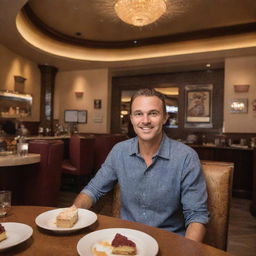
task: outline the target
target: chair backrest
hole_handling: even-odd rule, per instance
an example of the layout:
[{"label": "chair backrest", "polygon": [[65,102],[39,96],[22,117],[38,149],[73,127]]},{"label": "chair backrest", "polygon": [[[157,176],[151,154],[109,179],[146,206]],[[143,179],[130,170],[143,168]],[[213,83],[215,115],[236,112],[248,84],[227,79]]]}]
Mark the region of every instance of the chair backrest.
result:
[{"label": "chair backrest", "polygon": [[[211,218],[207,226],[207,230],[205,238],[204,243],[223,250],[227,249],[228,228],[229,218],[230,203],[231,199],[232,184],[234,164],[226,162],[201,161],[202,165],[202,169],[205,177],[207,187],[208,195],[208,207],[210,214]],[[114,189],[112,211],[112,215],[119,218],[121,205],[119,185],[116,185]]]},{"label": "chair backrest", "polygon": [[40,154],[40,164],[36,165],[36,168],[30,171],[24,173],[25,177],[24,192],[25,204],[34,205],[53,206],[57,206],[57,202],[61,183],[61,166],[63,159],[63,155],[64,145],[63,141],[59,140],[35,140],[29,142],[29,153],[36,153]]},{"label": "chair backrest", "polygon": [[234,164],[226,162],[201,161],[203,170],[205,177],[207,187],[208,195],[208,207],[210,214],[210,221],[207,226],[207,231],[204,242],[207,244],[223,250],[227,249],[228,230],[229,218],[230,205],[232,193],[232,188],[233,174]]},{"label": "chair backrest", "polygon": [[79,173],[77,174],[82,175],[84,175],[91,174],[91,173],[93,169],[94,158],[95,138],[94,136],[90,136],[82,137],[78,135],[72,135],[70,139],[69,146],[69,159],[71,164],[77,169]]}]

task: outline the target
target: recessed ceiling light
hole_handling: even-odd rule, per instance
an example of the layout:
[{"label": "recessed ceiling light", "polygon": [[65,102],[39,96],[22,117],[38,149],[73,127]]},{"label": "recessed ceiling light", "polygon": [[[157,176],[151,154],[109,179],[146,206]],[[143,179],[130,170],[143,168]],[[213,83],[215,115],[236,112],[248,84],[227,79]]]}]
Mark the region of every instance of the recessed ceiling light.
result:
[{"label": "recessed ceiling light", "polygon": [[209,64],[208,62],[206,65],[207,68],[210,68],[211,66],[210,62]]}]

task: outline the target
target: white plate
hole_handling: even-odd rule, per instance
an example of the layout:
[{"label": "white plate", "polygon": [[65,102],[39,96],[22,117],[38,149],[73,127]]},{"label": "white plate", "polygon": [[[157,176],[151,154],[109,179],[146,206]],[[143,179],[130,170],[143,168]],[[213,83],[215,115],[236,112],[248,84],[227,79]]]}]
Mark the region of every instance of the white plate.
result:
[{"label": "white plate", "polygon": [[25,224],[12,222],[2,222],[2,227],[3,225],[6,231],[7,239],[3,240],[0,244],[0,251],[1,251],[19,244],[23,242],[31,237],[33,233],[33,229],[29,226]]},{"label": "white plate", "polygon": [[73,227],[69,228],[58,228],[56,225],[56,218],[59,213],[65,209],[66,208],[58,208],[60,209],[56,209],[44,212],[37,216],[35,220],[36,224],[40,227],[51,231],[65,233],[72,232],[86,227],[91,225],[92,224],[97,220],[97,216],[94,212],[84,209],[79,208],[78,211],[78,220]]},{"label": "white plate", "polygon": [[[158,243],[154,238],[147,234],[143,232],[131,229],[119,228],[113,228],[111,229],[105,229],[92,232],[86,235],[80,239],[77,245],[77,250],[80,256],[92,256],[92,250],[99,242],[104,241],[111,243],[117,232],[127,237],[135,243],[137,248],[137,252],[136,256],[153,256],[157,255],[158,251]],[[105,252],[108,256],[114,255],[106,249]]]}]

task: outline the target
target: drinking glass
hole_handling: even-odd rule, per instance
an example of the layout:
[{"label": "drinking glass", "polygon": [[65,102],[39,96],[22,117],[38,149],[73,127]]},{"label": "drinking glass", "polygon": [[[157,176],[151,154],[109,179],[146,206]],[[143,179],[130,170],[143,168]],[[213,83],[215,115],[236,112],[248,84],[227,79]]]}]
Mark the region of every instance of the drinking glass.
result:
[{"label": "drinking glass", "polygon": [[0,192],[0,217],[4,217],[7,214],[11,207],[11,191],[3,190],[1,191]]},{"label": "drinking glass", "polygon": [[28,153],[28,143],[23,143],[21,142],[17,144],[17,152],[18,156],[26,156]]}]

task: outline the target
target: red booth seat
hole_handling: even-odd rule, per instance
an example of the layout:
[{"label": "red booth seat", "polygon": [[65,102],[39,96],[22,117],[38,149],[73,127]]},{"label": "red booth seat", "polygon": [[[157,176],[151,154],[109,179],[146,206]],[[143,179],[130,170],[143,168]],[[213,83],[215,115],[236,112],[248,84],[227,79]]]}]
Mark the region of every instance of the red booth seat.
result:
[{"label": "red booth seat", "polygon": [[28,205],[56,206],[58,201],[59,193],[61,182],[61,166],[63,159],[63,155],[64,145],[63,141],[59,140],[35,140],[29,142],[29,153],[38,153],[41,157],[40,164],[38,164],[36,169],[30,170],[28,172],[24,172],[24,203]]},{"label": "red booth seat", "polygon": [[88,136],[82,137],[78,135],[71,135],[69,143],[69,158],[64,160],[62,163],[63,183],[63,188],[65,188],[66,184],[71,183],[75,184],[77,193],[79,192],[84,185],[89,181],[92,175],[93,170],[94,154],[94,150],[95,136]]},{"label": "red booth seat", "polygon": [[106,134],[102,135],[95,135],[95,145],[94,164],[94,172],[97,172],[98,170],[104,162],[108,154],[111,150],[113,146],[117,143],[126,139],[127,139],[127,136],[124,134]]}]

